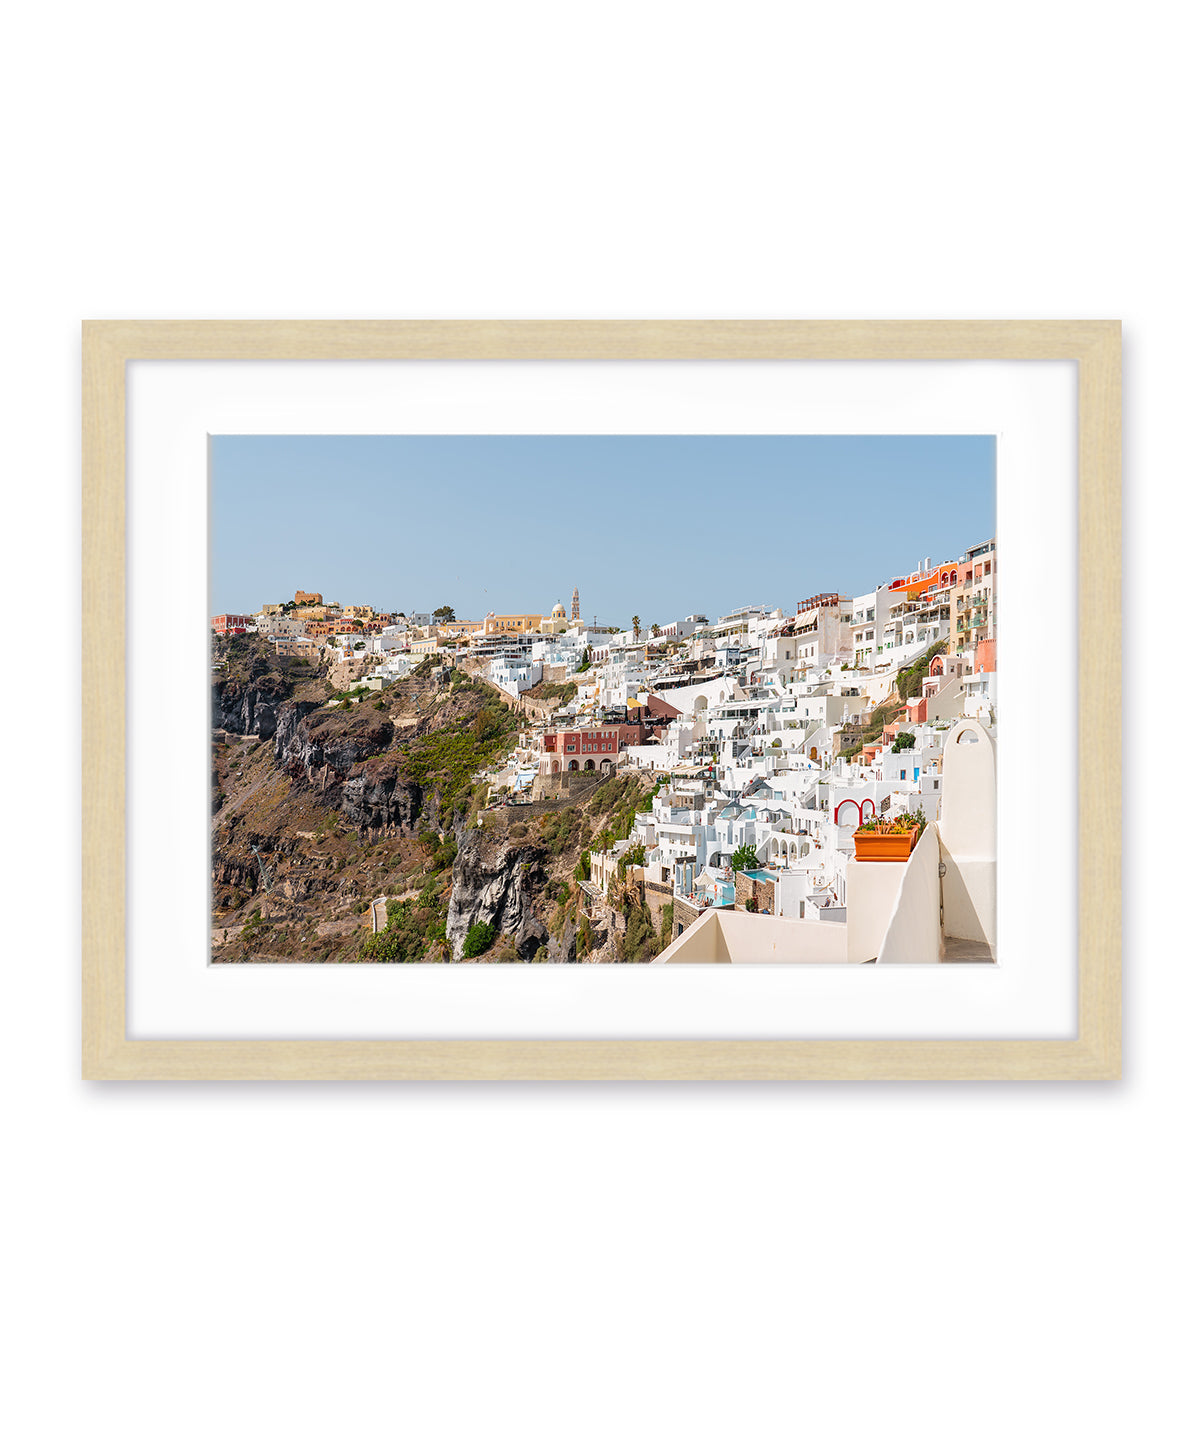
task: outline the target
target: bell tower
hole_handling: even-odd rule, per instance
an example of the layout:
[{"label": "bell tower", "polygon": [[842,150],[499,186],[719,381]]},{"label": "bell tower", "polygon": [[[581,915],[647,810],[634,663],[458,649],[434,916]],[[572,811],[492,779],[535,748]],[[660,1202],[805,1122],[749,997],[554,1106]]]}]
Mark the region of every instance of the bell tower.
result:
[{"label": "bell tower", "polygon": [[580,620],[580,602],[578,585],[573,590],[572,596],[571,617],[572,624],[577,624]]}]

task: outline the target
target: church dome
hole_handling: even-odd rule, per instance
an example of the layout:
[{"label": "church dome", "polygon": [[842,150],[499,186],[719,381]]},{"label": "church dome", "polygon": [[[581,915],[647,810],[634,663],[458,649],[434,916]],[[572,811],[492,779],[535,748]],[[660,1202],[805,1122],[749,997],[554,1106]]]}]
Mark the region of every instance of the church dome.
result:
[{"label": "church dome", "polygon": [[557,601],[550,615],[552,619],[566,618],[566,611],[561,601]]}]

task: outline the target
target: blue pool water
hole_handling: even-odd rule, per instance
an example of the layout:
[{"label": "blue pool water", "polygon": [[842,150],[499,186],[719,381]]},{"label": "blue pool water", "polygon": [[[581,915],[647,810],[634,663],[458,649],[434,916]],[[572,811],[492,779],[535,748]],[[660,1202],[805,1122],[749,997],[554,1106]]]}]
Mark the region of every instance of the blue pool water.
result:
[{"label": "blue pool water", "polygon": [[774,880],[775,876],[769,871],[762,869],[750,869],[743,872],[747,877],[760,881],[767,880]]}]

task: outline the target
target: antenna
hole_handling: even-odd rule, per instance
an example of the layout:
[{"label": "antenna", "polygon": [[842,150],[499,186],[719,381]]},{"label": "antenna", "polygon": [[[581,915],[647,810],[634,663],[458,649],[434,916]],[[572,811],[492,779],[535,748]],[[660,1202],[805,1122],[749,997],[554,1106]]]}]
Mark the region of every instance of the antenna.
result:
[{"label": "antenna", "polygon": [[266,868],[262,860],[258,845],[251,845],[251,851],[255,856],[259,866],[260,874],[265,892],[270,892],[273,884],[273,871]]}]

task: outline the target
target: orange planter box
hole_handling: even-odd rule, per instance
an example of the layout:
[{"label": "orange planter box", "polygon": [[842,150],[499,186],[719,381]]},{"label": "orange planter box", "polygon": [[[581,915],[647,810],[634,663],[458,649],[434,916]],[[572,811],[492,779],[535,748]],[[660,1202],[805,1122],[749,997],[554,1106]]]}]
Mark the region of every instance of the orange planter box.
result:
[{"label": "orange planter box", "polygon": [[856,832],[854,836],[856,861],[906,862],[915,844],[920,832],[915,829],[894,833]]}]

